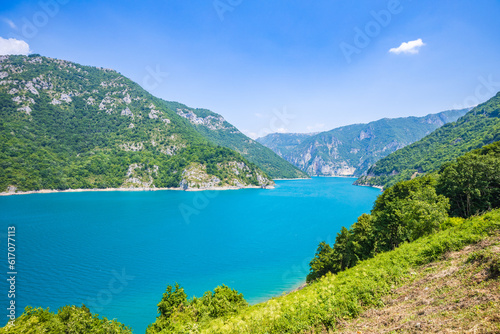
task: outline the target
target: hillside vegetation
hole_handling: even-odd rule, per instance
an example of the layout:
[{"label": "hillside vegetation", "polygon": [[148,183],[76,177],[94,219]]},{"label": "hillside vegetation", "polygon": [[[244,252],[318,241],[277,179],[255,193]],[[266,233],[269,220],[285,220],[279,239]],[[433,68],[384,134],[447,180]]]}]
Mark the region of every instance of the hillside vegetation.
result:
[{"label": "hillside vegetation", "polygon": [[354,266],[360,261],[368,259],[381,252],[392,250],[405,242],[410,242],[438,231],[440,227],[455,224],[459,218],[466,218],[500,207],[500,141],[467,154],[453,162],[443,165],[440,173],[416,178],[412,180],[399,182],[385,190],[377,199],[370,215],[364,214],[348,229],[343,227],[337,236],[333,247],[323,242],[319,246],[315,257],[311,262],[311,272],[307,278],[309,282],[329,272],[337,273]]},{"label": "hillside vegetation", "polygon": [[401,180],[407,180],[417,173],[426,173],[437,171],[445,162],[450,161],[470,151],[500,140],[500,92],[486,102],[474,108],[455,122],[447,124],[420,140],[391,154],[378,162],[368,170],[366,177],[361,177],[356,184],[365,185],[390,186]]},{"label": "hillside vegetation", "polygon": [[444,124],[455,121],[466,113],[469,109],[445,111],[437,114],[431,114],[424,117],[409,117],[389,119],[383,119],[365,124],[356,124],[338,128],[325,132],[309,134],[285,134],[275,133],[257,139],[257,141],[270,148],[282,157],[310,175],[315,176],[360,176],[365,173],[372,164],[391,153],[412,143],[422,138]]},{"label": "hillside vegetation", "polygon": [[266,186],[273,183],[265,173],[235,151],[211,143],[193,128],[189,121],[172,110],[161,100],[151,95],[136,84],[113,70],[84,66],[65,61],[33,55],[29,56],[0,56],[0,192],[49,189],[104,188],[212,188],[218,186]]},{"label": "hillside vegetation", "polygon": [[270,149],[248,137],[241,132],[235,127],[229,123],[220,115],[206,109],[198,109],[190,108],[180,103],[163,101],[168,108],[177,112],[177,114],[187,119],[191,123],[195,130],[215,145],[219,145],[234,150],[263,170],[268,175],[273,179],[282,178],[308,178],[309,176],[279,156]]}]

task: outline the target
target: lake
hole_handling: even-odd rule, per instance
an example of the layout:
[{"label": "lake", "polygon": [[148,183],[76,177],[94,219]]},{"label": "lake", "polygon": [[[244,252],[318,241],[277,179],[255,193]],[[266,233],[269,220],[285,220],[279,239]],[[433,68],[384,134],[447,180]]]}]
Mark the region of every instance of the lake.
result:
[{"label": "lake", "polygon": [[[226,191],[185,192],[179,191],[115,192],[93,192],[38,194],[0,197],[0,240],[2,258],[0,268],[3,277],[7,272],[7,228],[13,224],[16,228],[16,258],[17,262],[16,303],[19,315],[26,305],[48,307],[54,311],[64,305],[87,305],[91,311],[119,321],[133,328],[135,333],[144,333],[147,325],[155,321],[157,305],[168,284],[179,283],[189,296],[199,296],[223,283],[242,292],[249,303],[257,303],[295,288],[305,281],[309,262],[315,253],[318,243],[324,240],[331,244],[342,226],[350,226],[361,213],[368,213],[380,191],[372,188],[352,186],[353,178],[313,178],[309,180],[278,181],[275,189],[249,189]],[[0,279],[2,309],[6,308],[8,287],[5,279]]]}]

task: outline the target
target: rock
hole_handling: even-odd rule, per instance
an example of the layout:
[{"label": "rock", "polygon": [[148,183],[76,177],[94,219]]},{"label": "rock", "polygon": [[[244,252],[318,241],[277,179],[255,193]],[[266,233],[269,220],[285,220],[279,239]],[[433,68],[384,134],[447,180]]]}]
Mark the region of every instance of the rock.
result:
[{"label": "rock", "polygon": [[31,114],[32,109],[28,106],[24,106],[22,107],[17,109],[18,111],[22,111],[29,115]]},{"label": "rock", "polygon": [[32,82],[28,82],[26,85],[26,89],[30,91],[32,94],[39,95],[38,91],[37,91]]},{"label": "rock", "polygon": [[122,109],[121,115],[124,116],[132,116],[132,117],[134,116],[130,109],[127,106],[123,111]]},{"label": "rock", "polygon": [[130,104],[132,102],[129,94],[127,94],[123,99],[123,100],[126,104]]},{"label": "rock", "polygon": [[71,97],[67,94],[61,94],[60,100],[68,103],[72,102],[72,101]]}]

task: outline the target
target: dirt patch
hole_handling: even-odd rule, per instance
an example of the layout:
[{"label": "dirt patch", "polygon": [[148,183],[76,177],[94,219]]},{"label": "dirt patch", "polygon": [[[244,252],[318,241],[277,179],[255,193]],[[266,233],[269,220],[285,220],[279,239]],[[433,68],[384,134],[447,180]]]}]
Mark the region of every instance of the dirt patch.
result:
[{"label": "dirt patch", "polygon": [[356,319],[339,324],[335,332],[340,333],[500,333],[500,279],[498,273],[500,258],[500,236],[495,236],[484,240],[474,245],[470,245],[459,251],[446,254],[442,260],[421,267],[413,273],[404,285],[393,290],[391,294],[383,299],[385,307],[367,310]]}]

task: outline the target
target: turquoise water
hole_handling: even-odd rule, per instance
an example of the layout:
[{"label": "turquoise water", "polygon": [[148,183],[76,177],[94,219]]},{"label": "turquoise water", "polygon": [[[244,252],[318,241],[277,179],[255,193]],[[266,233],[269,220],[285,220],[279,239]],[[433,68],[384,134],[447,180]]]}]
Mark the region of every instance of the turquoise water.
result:
[{"label": "turquoise water", "polygon": [[[325,240],[332,244],[341,226],[352,224],[361,213],[369,212],[379,191],[375,189],[352,186],[353,179],[339,178],[314,178],[310,180],[278,181],[275,190],[250,189],[234,191],[188,192],[174,191],[139,192],[95,192],[40,194],[0,197],[0,254],[6,259],[6,238],[8,225],[16,225],[17,289],[16,302],[19,311],[27,305],[49,307],[54,310],[66,304],[87,305],[91,310],[109,318],[113,318],[133,328],[135,333],[144,333],[147,325],[156,319],[156,307],[167,285],[179,282],[190,296],[199,296],[223,283],[242,292],[249,302],[255,303],[280,294],[301,284],[308,272],[308,263],[314,255],[318,242]],[[5,279],[0,279],[0,309],[6,308],[8,288]],[[7,272],[6,261],[0,259],[0,276]]]}]

